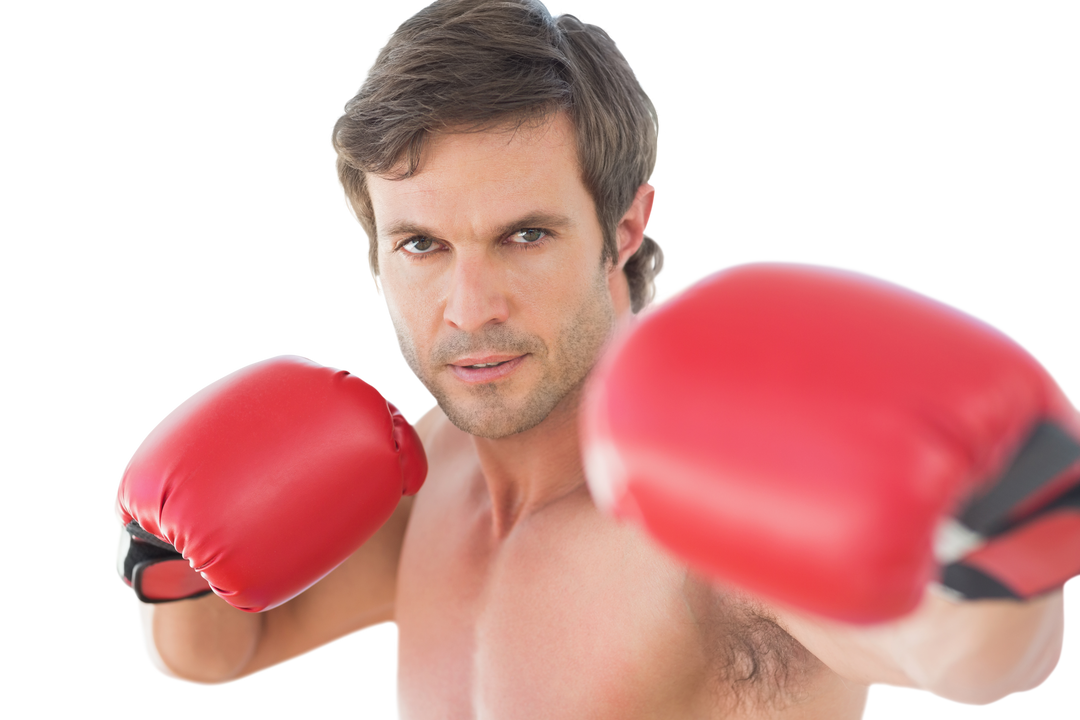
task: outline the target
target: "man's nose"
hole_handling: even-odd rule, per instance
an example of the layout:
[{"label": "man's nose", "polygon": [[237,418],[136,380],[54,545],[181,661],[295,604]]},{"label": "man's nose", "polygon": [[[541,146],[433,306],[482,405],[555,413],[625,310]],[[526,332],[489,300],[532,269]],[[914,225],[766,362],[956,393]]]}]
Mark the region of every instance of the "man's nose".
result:
[{"label": "man's nose", "polygon": [[454,259],[444,312],[444,320],[453,327],[464,332],[477,332],[489,324],[506,322],[509,314],[509,304],[498,266],[484,253],[459,253]]}]

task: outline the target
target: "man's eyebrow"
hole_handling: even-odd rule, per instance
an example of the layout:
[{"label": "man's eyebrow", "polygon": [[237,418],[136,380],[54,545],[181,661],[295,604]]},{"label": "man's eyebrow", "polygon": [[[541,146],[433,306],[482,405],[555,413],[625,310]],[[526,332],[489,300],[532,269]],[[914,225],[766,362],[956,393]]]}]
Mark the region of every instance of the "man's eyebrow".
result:
[{"label": "man's eyebrow", "polygon": [[[540,212],[530,214],[503,225],[495,230],[494,235],[501,238],[521,229],[538,228],[556,230],[565,230],[574,224],[568,216],[556,213]],[[439,233],[409,221],[401,221],[393,223],[383,230],[380,235],[389,238],[407,236],[418,236],[438,239]]]}]

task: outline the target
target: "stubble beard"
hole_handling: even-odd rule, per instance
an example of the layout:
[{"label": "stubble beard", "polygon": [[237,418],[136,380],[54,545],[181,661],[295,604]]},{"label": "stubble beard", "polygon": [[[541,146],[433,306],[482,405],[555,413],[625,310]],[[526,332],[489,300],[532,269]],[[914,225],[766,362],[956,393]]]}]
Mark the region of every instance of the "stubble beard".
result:
[{"label": "stubble beard", "polygon": [[[591,290],[560,329],[553,347],[548,347],[541,339],[502,324],[493,326],[476,335],[460,333],[439,342],[433,349],[428,363],[421,362],[411,337],[401,323],[394,323],[402,353],[409,366],[434,397],[447,418],[462,431],[482,438],[497,439],[527,431],[542,423],[564,399],[576,401],[587,377],[615,328],[615,316],[602,263],[600,273]],[[495,382],[467,388],[468,398],[454,398],[435,380],[438,373],[446,373],[445,366],[450,360],[470,355],[478,351],[514,355],[530,354],[529,361],[541,363],[544,369],[540,378],[522,399],[515,399]]]}]

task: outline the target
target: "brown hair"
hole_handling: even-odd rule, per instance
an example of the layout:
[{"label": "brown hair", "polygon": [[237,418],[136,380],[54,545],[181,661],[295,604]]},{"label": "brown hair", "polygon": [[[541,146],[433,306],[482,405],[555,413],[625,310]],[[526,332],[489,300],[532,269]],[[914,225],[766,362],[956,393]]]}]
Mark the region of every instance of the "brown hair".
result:
[{"label": "brown hair", "polygon": [[[657,117],[654,107],[638,83],[627,62],[605,31],[567,14],[554,19],[538,0],[438,0],[402,24],[379,54],[362,88],[347,104],[332,133],[340,181],[370,241],[369,260],[373,274],[378,275],[377,235],[374,214],[365,181],[365,172],[405,178],[417,172],[423,143],[428,134],[443,131],[480,131],[504,124],[541,122],[555,112],[567,112],[575,128],[583,183],[591,194],[604,235],[604,258],[613,262],[617,256],[616,229],[640,187],[650,177],[656,158]],[[625,266],[634,313],[644,307],[654,295],[653,279],[662,267],[663,254],[656,242],[647,237]]]}]

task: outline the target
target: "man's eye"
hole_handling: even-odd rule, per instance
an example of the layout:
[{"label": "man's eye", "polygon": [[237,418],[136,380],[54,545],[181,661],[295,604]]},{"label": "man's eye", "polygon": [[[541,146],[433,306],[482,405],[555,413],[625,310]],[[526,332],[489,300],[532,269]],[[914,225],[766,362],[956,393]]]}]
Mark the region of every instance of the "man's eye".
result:
[{"label": "man's eye", "polygon": [[548,234],[538,228],[524,228],[514,233],[511,237],[521,236],[523,240],[525,240],[527,245],[535,245],[544,235]]},{"label": "man's eye", "polygon": [[411,254],[426,254],[437,248],[436,242],[429,238],[417,238],[406,241],[401,247]]},{"label": "man's eye", "polygon": [[[544,244],[548,238],[548,231],[538,228],[521,228],[510,235],[511,239],[521,238],[524,242],[510,241],[512,245],[516,245],[519,249],[526,249]],[[438,241],[432,240],[428,237],[413,237],[413,239],[407,240],[399,246],[409,255],[419,256],[432,255]]]}]

